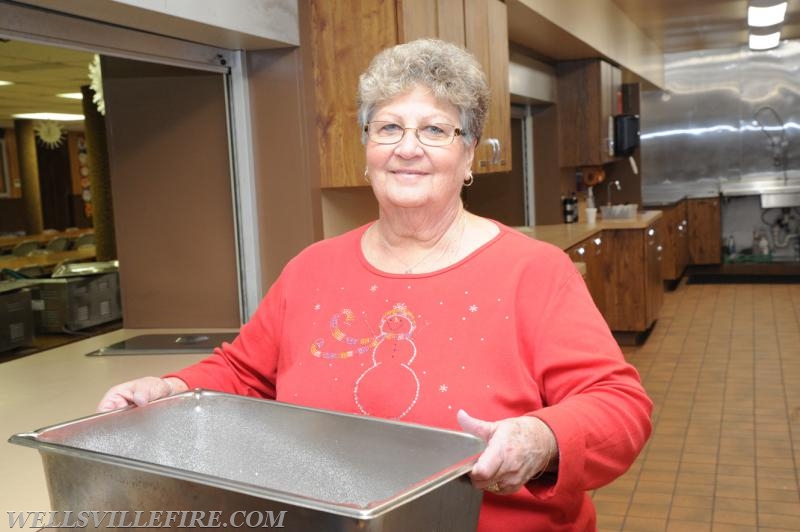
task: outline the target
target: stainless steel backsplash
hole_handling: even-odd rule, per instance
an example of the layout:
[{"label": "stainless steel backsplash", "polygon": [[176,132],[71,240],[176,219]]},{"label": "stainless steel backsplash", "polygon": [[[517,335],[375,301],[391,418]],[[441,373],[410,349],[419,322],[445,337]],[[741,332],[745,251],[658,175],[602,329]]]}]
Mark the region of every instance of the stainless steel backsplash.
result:
[{"label": "stainless steel backsplash", "polygon": [[642,91],[641,112],[642,178],[644,199],[659,197],[660,191],[681,190],[686,194],[704,195],[728,183],[746,183],[751,180],[800,178],[800,41],[785,41],[775,50],[758,52],[742,49],[669,54],[665,58],[665,91]]}]

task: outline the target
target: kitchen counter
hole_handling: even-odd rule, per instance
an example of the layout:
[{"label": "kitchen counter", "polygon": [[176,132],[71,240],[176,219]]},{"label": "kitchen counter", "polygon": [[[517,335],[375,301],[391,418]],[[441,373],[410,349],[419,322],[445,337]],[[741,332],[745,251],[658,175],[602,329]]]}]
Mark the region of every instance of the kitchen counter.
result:
[{"label": "kitchen counter", "polygon": [[533,238],[547,242],[565,250],[594,235],[604,230],[635,229],[643,229],[662,216],[661,211],[657,210],[638,212],[636,217],[631,219],[621,219],[599,220],[593,224],[582,222],[567,224],[543,225],[514,227],[519,231]]},{"label": "kitchen counter", "polygon": [[[0,498],[3,517],[9,511],[46,511],[51,509],[40,456],[32,449],[10,444],[6,441],[12,434],[28,431],[92,414],[103,393],[112,385],[146,375],[161,375],[181,368],[207,356],[198,354],[111,356],[89,357],[84,355],[103,347],[142,334],[199,332],[198,329],[174,329],[164,330],[142,329],[121,329],[7,362],[0,363],[0,426],[3,430],[0,446],[0,469],[3,473],[3,481],[0,485]],[[0,530],[9,530],[8,519],[0,520]],[[203,329],[203,332],[228,332],[232,329]]]}]

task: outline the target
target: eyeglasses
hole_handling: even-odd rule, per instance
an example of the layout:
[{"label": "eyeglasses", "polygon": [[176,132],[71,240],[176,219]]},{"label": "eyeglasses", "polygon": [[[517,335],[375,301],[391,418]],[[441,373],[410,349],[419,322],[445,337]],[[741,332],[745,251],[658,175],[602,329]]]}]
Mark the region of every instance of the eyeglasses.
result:
[{"label": "eyeglasses", "polygon": [[404,127],[396,123],[385,121],[374,121],[364,125],[364,131],[373,142],[386,145],[391,144],[396,144],[402,140],[407,130],[414,130],[416,138],[421,144],[432,147],[440,147],[449,145],[453,142],[455,137],[463,134],[461,129],[451,125],[438,123],[425,125],[417,128],[409,127]]}]

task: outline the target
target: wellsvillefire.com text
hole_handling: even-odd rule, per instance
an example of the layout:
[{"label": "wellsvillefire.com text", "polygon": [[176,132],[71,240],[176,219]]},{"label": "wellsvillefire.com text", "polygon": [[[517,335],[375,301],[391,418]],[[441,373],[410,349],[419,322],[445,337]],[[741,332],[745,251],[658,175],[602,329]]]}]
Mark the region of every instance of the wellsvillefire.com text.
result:
[{"label": "wellsvillefire.com text", "polygon": [[222,511],[113,511],[81,510],[73,511],[7,512],[10,528],[30,528],[34,529],[51,528],[151,528],[282,528],[286,511],[241,511],[233,512],[227,520],[222,521]]}]

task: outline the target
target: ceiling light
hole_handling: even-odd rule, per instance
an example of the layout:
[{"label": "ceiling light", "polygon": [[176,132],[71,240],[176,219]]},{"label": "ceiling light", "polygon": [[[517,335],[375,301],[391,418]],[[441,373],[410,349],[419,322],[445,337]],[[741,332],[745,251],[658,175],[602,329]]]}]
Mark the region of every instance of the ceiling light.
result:
[{"label": "ceiling light", "polygon": [[73,92],[75,93],[63,93],[57,94],[58,97],[77,100],[81,100],[84,98],[83,97],[82,93],[78,92]]},{"label": "ceiling light", "polygon": [[77,114],[53,113],[42,112],[40,113],[26,113],[11,115],[15,118],[21,119],[42,120],[69,121],[75,121],[84,120],[84,116]]},{"label": "ceiling light", "polygon": [[14,82],[8,81],[0,80],[0,86],[12,85],[13,83]]},{"label": "ceiling light", "polygon": [[788,3],[784,1],[778,4],[769,6],[750,5],[748,8],[748,25],[752,27],[767,27],[782,23],[785,17]]},{"label": "ceiling light", "polygon": [[780,42],[780,32],[769,33],[771,34],[760,35],[751,33],[749,36],[749,47],[753,50],[765,50],[777,47]]}]

